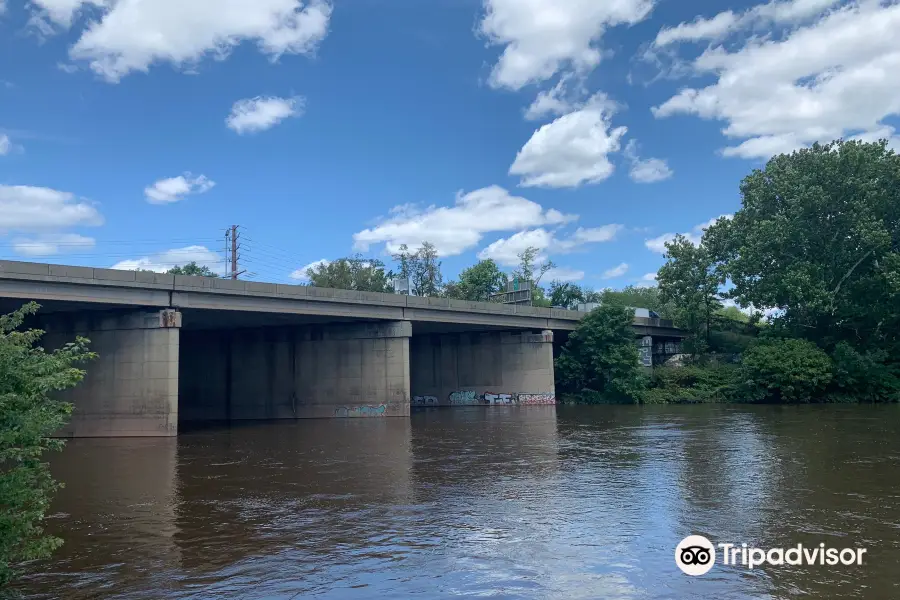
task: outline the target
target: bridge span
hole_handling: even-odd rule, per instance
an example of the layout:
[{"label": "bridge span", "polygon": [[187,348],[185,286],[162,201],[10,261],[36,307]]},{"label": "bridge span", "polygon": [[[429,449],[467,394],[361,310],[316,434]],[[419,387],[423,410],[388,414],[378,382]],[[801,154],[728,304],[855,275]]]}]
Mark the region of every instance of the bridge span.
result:
[{"label": "bridge span", "polygon": [[[34,299],[43,306],[36,324],[47,331],[45,345],[55,347],[79,334],[90,338],[99,358],[89,366],[85,382],[67,394],[76,408],[63,436],[176,436],[179,422],[241,419],[409,416],[411,406],[556,403],[553,370],[554,350],[586,313],[566,310],[199,277],[0,260],[0,315]],[[684,336],[666,320],[635,318],[636,338],[678,339]]]}]

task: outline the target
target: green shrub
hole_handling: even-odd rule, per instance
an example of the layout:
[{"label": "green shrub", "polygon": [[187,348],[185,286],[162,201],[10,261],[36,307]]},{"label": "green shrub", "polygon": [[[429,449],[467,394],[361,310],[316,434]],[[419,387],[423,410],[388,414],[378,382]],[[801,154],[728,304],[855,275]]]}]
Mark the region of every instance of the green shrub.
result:
[{"label": "green shrub", "polygon": [[804,403],[824,399],[823,393],[832,379],[832,361],[825,352],[809,341],[798,339],[760,339],[744,353],[742,363],[742,376],[749,399],[755,401],[768,401],[792,403]]},{"label": "green shrub", "polygon": [[846,342],[839,342],[832,352],[833,370],[833,377],[828,395],[830,400],[838,402],[859,401],[884,402],[895,402],[900,400],[900,379],[896,365],[886,364],[888,354],[883,351],[872,351],[861,354]]},{"label": "green shrub", "polygon": [[692,364],[681,367],[658,367],[654,369],[649,384],[649,389],[645,390],[641,396],[641,403],[648,404],[690,403],[727,402],[740,400],[739,393],[740,369],[736,365],[711,363],[709,364]]}]

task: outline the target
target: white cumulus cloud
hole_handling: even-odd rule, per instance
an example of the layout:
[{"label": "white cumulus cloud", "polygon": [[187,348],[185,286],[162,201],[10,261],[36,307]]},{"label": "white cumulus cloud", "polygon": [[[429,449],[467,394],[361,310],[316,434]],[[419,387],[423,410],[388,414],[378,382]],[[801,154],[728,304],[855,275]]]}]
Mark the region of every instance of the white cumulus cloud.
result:
[{"label": "white cumulus cloud", "polygon": [[636,141],[632,139],[627,144],[624,152],[625,158],[631,162],[629,173],[630,178],[637,183],[652,183],[664,180],[670,178],[674,174],[665,159],[649,158],[641,159],[638,153],[638,145]]},{"label": "white cumulus cloud", "polygon": [[543,276],[542,281],[550,281],[569,282],[578,281],[584,278],[584,271],[563,267],[557,267],[547,271]]},{"label": "white cumulus cloud", "polygon": [[194,245],[187,247],[169,250],[136,259],[123,260],[113,265],[111,269],[128,270],[146,270],[158,272],[164,272],[176,266],[183,266],[193,261],[200,266],[205,266],[220,275],[225,271],[224,258],[218,254],[201,245]]},{"label": "white cumulus cloud", "polygon": [[478,255],[478,259],[491,259],[504,266],[516,266],[520,263],[519,255],[527,249],[533,247],[539,250],[540,254],[536,257],[538,261],[545,261],[550,254],[564,254],[576,251],[587,244],[608,242],[614,240],[617,234],[623,227],[617,223],[593,228],[579,228],[570,235],[563,235],[540,228],[521,231],[509,237],[496,240],[480,251]]},{"label": "white cumulus cloud", "polygon": [[657,284],[657,273],[651,272],[652,273],[647,273],[641,277],[635,285],[637,287],[655,287]]},{"label": "white cumulus cloud", "polygon": [[560,72],[569,72],[583,74],[595,68],[601,61],[602,53],[599,43],[607,28],[618,25],[629,25],[645,20],[655,4],[652,0],[484,0],[484,17],[479,24],[480,31],[492,45],[502,45],[504,49],[490,76],[491,86],[517,90],[529,84],[544,82]]},{"label": "white cumulus cloud", "polygon": [[4,134],[0,134],[0,156],[7,155],[11,151],[12,147],[12,143],[8,135]]},{"label": "white cumulus cloud", "polygon": [[662,46],[682,42],[696,42],[704,40],[717,41],[740,29],[756,26],[792,24],[799,23],[820,15],[826,10],[840,4],[843,0],[774,0],[767,3],[754,6],[739,14],[729,10],[720,13],[711,18],[697,17],[691,22],[684,22],[675,27],[663,28],[656,37],[653,45]]},{"label": "white cumulus cloud", "polygon": [[457,255],[479,243],[485,233],[492,232],[512,231],[546,225],[561,225],[577,219],[577,215],[564,214],[554,209],[544,209],[541,205],[522,197],[512,195],[500,186],[492,186],[465,193],[458,193],[454,206],[430,206],[423,210],[411,205],[401,205],[391,209],[391,216],[368,228],[353,235],[356,250],[367,251],[373,245],[384,243],[387,252],[396,252],[401,244],[405,244],[411,249],[416,249],[425,241],[432,242],[441,256]]},{"label": "white cumulus cloud", "polygon": [[695,75],[715,79],[707,87],[685,88],[652,111],[657,118],[688,114],[725,123],[723,134],[737,143],[722,150],[725,156],[766,159],[777,153],[787,152],[821,141],[830,141],[840,137],[868,139],[886,137],[896,144],[899,140],[894,127],[885,120],[900,115],[900,96],[897,92],[897,74],[900,70],[900,47],[897,43],[897,33],[900,29],[900,3],[860,0],[835,9],[828,0],[795,0],[791,2],[771,2],[752,9],[754,15],[764,15],[776,21],[804,23],[777,36],[749,36],[732,51],[719,46],[706,49],[692,64]]},{"label": "white cumulus cloud", "polygon": [[252,133],[267,130],[287,118],[301,116],[306,101],[301,97],[287,98],[258,96],[250,99],[243,99],[235,102],[229,115],[226,119],[226,125],[239,134]]},{"label": "white cumulus cloud", "polygon": [[161,179],[144,189],[146,200],[151,204],[165,204],[177,202],[189,195],[205,193],[215,186],[215,182],[202,175],[194,176],[189,171],[176,177]]},{"label": "white cumulus cloud", "polygon": [[307,273],[309,269],[315,269],[321,265],[327,266],[331,261],[324,259],[320,259],[295,270],[290,274],[290,278],[297,280],[308,281],[309,278]]},{"label": "white cumulus cloud", "polygon": [[86,200],[77,198],[74,194],[48,188],[17,185],[0,185],[0,231],[35,231],[60,229],[77,226],[98,226],[103,224],[103,218],[94,205]]},{"label": "white cumulus cloud", "polygon": [[620,277],[629,271],[629,265],[626,263],[622,263],[617,266],[607,270],[603,273],[602,277],[605,279],[610,279]]},{"label": "white cumulus cloud", "polygon": [[208,56],[218,59],[226,58],[233,48],[246,41],[255,43],[260,52],[275,60],[285,54],[312,54],[327,34],[333,7],[324,0],[130,0],[31,0],[33,14],[31,23],[40,34],[48,35],[58,28],[71,28],[79,11],[86,6],[100,13],[96,18],[88,20],[69,52],[69,57],[75,62],[86,61],[91,69],[109,81],[116,82],[133,71],[145,72],[155,63],[169,63],[176,67],[191,66]]},{"label": "white cumulus cloud", "polygon": [[611,103],[601,94],[596,96],[592,102],[580,109],[561,116],[537,130],[518,153],[509,170],[509,174],[521,176],[521,185],[527,187],[574,188],[586,183],[595,183],[605,180],[613,174],[614,168],[608,156],[620,149],[620,141],[628,128],[624,127],[611,128],[610,117],[613,111]]},{"label": "white cumulus cloud", "polygon": [[[699,245],[701,241],[704,231],[720,219],[732,219],[733,215],[729,214],[725,214],[708,221],[697,225],[688,232],[681,233],[689,242],[695,245]],[[652,239],[645,240],[645,246],[652,251],[662,254],[666,253],[665,244],[674,240],[677,234],[673,233],[667,233]]]},{"label": "white cumulus cloud", "polygon": [[13,242],[13,249],[17,254],[30,257],[37,257],[50,256],[58,254],[93,248],[96,242],[93,238],[71,233],[50,233],[32,237],[24,237],[16,238]]}]

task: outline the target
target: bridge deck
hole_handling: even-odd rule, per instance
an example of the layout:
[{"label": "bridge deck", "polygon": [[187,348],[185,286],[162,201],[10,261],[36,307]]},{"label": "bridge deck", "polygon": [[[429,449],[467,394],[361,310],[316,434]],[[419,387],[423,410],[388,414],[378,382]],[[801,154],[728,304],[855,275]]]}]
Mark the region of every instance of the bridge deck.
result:
[{"label": "bridge deck", "polygon": [[[586,313],[560,309],[410,296],[387,293],[365,292],[295,285],[289,285],[132,271],[0,260],[0,300],[5,300],[0,308],[7,309],[17,302],[33,300],[43,303],[50,310],[81,310],[94,308],[137,307],[175,308],[186,312],[185,326],[232,326],[252,315],[254,326],[266,318],[271,325],[281,322],[322,322],[348,320],[410,320],[418,333],[466,328],[480,328],[573,330]],[[636,318],[635,324],[640,333],[681,337],[671,323],[657,319]]]}]

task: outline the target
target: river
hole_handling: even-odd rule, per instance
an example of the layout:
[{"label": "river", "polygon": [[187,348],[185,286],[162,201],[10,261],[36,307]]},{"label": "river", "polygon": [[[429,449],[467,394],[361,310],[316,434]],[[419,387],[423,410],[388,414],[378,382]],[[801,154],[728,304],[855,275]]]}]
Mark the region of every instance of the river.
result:
[{"label": "river", "polygon": [[[474,407],[415,411],[412,418],[312,420],[252,423],[195,431],[170,439],[77,439],[52,458],[53,473],[67,484],[57,495],[47,527],[66,541],[51,560],[32,565],[20,588],[29,598],[216,599],[368,599],[468,597],[569,599],[768,598],[900,598],[900,406],[708,406],[672,407]],[[716,564],[708,574],[693,578],[679,571],[674,561],[675,545],[689,534],[762,548],[797,546],[866,547],[863,565],[739,567]]]}]

